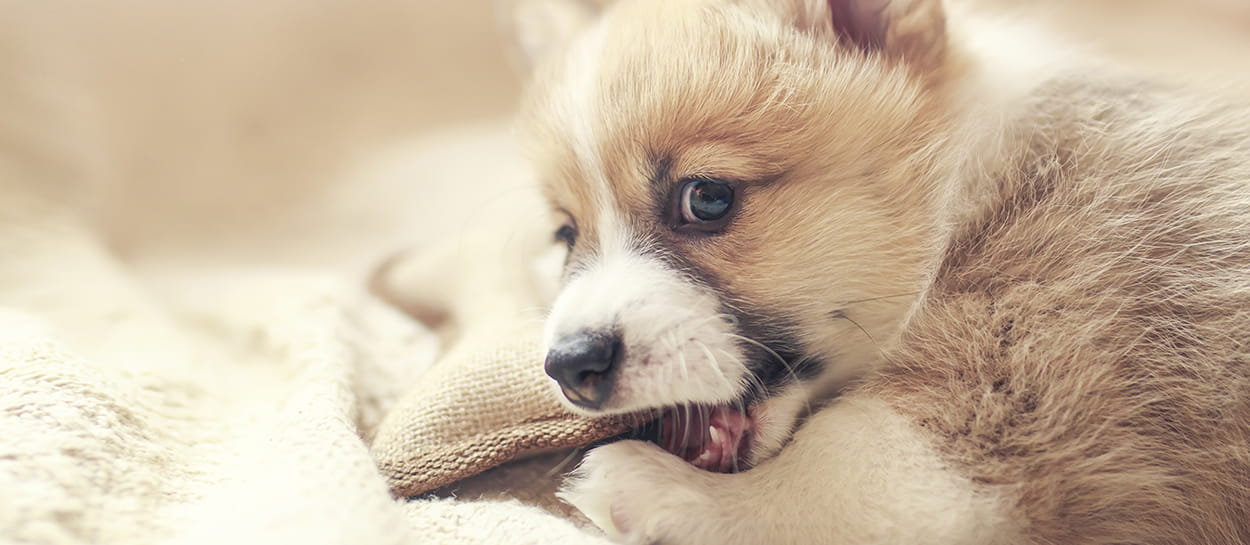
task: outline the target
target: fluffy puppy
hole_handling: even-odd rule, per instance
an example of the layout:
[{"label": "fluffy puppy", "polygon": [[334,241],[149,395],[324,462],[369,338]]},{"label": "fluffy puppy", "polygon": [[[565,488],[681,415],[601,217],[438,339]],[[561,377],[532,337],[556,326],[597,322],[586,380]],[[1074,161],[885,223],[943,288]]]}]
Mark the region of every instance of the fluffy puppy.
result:
[{"label": "fluffy puppy", "polygon": [[547,370],[570,405],[587,414],[633,413],[655,420],[650,441],[620,441],[592,450],[563,494],[609,534],[629,543],[1232,544],[1250,540],[1250,115],[1078,62],[1027,31],[945,8],[939,0],[624,0],[598,11],[571,0],[523,1],[520,38],[538,67],[522,116],[522,132],[561,224],[555,234],[569,249],[562,288],[547,322]]}]

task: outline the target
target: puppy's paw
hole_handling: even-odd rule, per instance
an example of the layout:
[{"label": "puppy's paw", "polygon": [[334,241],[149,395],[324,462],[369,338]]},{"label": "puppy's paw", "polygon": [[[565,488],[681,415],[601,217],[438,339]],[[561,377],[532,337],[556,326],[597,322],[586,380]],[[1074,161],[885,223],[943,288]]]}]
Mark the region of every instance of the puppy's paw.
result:
[{"label": "puppy's paw", "polygon": [[714,478],[727,476],[702,471],[652,444],[638,441],[620,441],[591,450],[560,491],[560,497],[577,508],[614,540],[632,544],[667,543],[682,544],[700,542],[698,535],[703,523],[716,517],[706,511],[711,507],[710,494]]}]

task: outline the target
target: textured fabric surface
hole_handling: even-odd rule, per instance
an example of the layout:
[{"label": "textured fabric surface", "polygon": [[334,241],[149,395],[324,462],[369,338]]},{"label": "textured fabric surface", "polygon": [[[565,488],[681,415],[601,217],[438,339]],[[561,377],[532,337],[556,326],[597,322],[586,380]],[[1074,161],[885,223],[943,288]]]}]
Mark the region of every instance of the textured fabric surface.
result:
[{"label": "textured fabric surface", "polygon": [[[573,522],[553,501],[557,461],[526,460],[515,471],[502,468],[474,480],[475,491],[415,501],[394,498],[365,440],[401,396],[427,387],[454,387],[434,374],[434,361],[468,361],[443,348],[437,333],[366,292],[365,279],[332,268],[262,266],[224,261],[202,246],[177,255],[119,256],[61,193],[46,191],[40,171],[0,161],[0,431],[0,542],[123,544],[158,543],[603,543],[601,536]],[[420,253],[412,269],[428,271],[406,295],[408,304],[422,303],[459,318],[493,316],[495,321],[473,318],[455,335],[455,346],[490,347],[512,339],[478,332],[470,323],[516,322],[532,303],[507,294],[536,292],[522,265],[527,246],[508,243],[515,231],[491,230],[477,238],[457,238]],[[516,364],[534,355],[507,348],[484,361]],[[285,242],[258,234],[247,240],[249,252]],[[443,413],[444,431],[473,442],[454,426],[460,415]],[[508,266],[500,266],[500,244],[517,250]],[[479,467],[496,464],[522,450],[503,450]],[[310,216],[334,223],[334,210],[318,210]],[[483,142],[475,137],[464,153],[480,151]],[[513,428],[500,420],[474,426]],[[430,402],[453,400],[445,390]]]},{"label": "textured fabric surface", "polygon": [[556,402],[549,380],[542,371],[542,353],[535,340],[536,336],[521,333],[515,343],[441,362],[421,379],[418,386],[404,396],[383,422],[374,440],[372,450],[379,467],[397,496],[412,496],[461,480],[523,455],[547,450],[579,447],[620,434],[628,429],[627,421],[610,419],[591,420],[574,416]]}]

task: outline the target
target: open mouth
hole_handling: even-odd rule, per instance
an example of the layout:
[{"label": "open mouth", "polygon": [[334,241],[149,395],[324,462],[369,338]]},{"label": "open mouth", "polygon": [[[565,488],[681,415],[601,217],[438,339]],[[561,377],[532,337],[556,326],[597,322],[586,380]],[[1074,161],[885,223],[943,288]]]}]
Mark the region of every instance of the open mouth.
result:
[{"label": "open mouth", "polygon": [[753,439],[753,421],[748,411],[736,407],[726,406],[682,405],[661,410],[660,416],[635,430],[628,438],[650,441],[694,466],[711,472],[732,473],[746,469]]}]

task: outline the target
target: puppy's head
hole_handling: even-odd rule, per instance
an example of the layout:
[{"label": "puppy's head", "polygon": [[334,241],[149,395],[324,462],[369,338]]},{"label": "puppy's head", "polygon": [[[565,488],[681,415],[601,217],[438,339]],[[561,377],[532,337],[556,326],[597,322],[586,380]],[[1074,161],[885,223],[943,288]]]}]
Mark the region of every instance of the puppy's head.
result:
[{"label": "puppy's head", "polygon": [[547,370],[571,405],[589,414],[655,411],[664,425],[658,439],[665,448],[705,469],[731,472],[772,454],[785,442],[813,395],[877,360],[892,341],[926,274],[935,222],[930,150],[941,111],[928,96],[944,66],[944,23],[939,0],[678,0],[625,0],[597,14],[572,0],[534,0],[544,6],[540,35],[521,36],[528,50],[542,58],[523,115],[522,139],[530,145],[559,225],[554,236],[569,248],[562,287],[546,324]]}]

